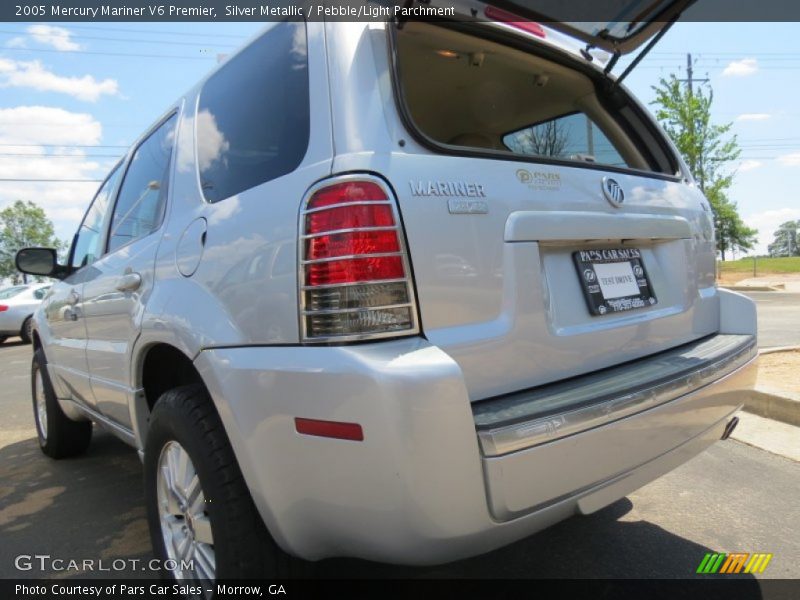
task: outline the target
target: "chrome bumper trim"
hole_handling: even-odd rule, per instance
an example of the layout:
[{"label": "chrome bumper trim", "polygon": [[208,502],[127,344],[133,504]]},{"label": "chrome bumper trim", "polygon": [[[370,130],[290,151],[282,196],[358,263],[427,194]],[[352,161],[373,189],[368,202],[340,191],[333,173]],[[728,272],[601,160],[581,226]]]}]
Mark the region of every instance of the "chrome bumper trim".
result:
[{"label": "chrome bumper trim", "polygon": [[[649,409],[695,391],[724,377],[746,364],[757,355],[756,337],[751,335],[727,335],[721,334],[611,369],[500,398],[475,403],[473,410],[481,449],[485,457],[500,456],[566,437]],[[569,410],[553,410],[553,406],[565,408],[576,405],[580,407]]]}]

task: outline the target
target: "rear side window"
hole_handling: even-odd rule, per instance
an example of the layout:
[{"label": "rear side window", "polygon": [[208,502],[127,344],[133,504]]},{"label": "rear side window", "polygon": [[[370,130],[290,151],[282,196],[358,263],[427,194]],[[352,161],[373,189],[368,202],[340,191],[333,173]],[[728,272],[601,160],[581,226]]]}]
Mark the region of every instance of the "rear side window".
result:
[{"label": "rear side window", "polygon": [[197,160],[203,194],[208,201],[216,202],[291,172],[301,163],[308,145],[310,113],[306,31],[304,22],[280,22],[228,62],[206,82],[200,94],[196,124]]},{"label": "rear side window", "polygon": [[175,137],[175,127],[177,116],[173,115],[138,146],[130,162],[120,189],[112,218],[107,251],[112,252],[123,245],[147,235],[159,227],[162,219],[166,197],[170,159]]},{"label": "rear side window", "polygon": [[618,110],[613,114],[606,108],[608,104],[592,78],[566,60],[557,62],[536,52],[536,46],[522,39],[513,41],[509,38],[484,38],[485,31],[458,24],[444,25],[411,21],[395,33],[397,80],[402,106],[413,127],[443,153],[469,150],[487,157],[529,158],[585,165],[593,164],[674,174],[672,165],[654,160],[652,150],[640,141],[639,125],[622,119]]}]

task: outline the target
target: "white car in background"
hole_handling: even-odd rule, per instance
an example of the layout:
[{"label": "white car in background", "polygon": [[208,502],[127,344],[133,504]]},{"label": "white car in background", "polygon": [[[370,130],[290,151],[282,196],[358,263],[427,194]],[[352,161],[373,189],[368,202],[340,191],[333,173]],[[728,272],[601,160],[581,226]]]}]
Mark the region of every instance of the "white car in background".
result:
[{"label": "white car in background", "polygon": [[39,283],[14,286],[0,290],[0,343],[4,342],[8,337],[19,336],[24,343],[30,343],[31,337],[31,317],[41,303],[51,286],[49,283]]}]

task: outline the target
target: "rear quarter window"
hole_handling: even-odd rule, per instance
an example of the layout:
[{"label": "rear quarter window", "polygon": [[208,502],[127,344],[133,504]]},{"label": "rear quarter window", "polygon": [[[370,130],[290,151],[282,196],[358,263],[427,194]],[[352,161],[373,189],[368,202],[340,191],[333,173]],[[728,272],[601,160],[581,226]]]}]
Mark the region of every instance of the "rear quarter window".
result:
[{"label": "rear quarter window", "polygon": [[216,202],[291,172],[301,163],[308,147],[310,114],[306,27],[304,22],[283,22],[276,25],[231,59],[209,78],[201,90],[196,121],[197,161],[203,194],[208,202]]}]

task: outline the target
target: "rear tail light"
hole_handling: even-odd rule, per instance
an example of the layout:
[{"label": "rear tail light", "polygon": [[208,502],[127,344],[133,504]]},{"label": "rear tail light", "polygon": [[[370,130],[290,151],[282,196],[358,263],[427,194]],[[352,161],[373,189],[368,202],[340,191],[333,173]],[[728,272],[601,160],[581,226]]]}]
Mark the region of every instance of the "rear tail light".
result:
[{"label": "rear tail light", "polygon": [[0,305],[0,312],[3,312],[8,310],[8,306],[6,305]]},{"label": "rear tail light", "polygon": [[303,207],[300,222],[300,315],[303,340],[311,342],[353,341],[418,333],[418,328],[413,286],[403,234],[396,205],[387,188],[380,181],[361,176],[347,176],[334,179],[314,189]]}]

